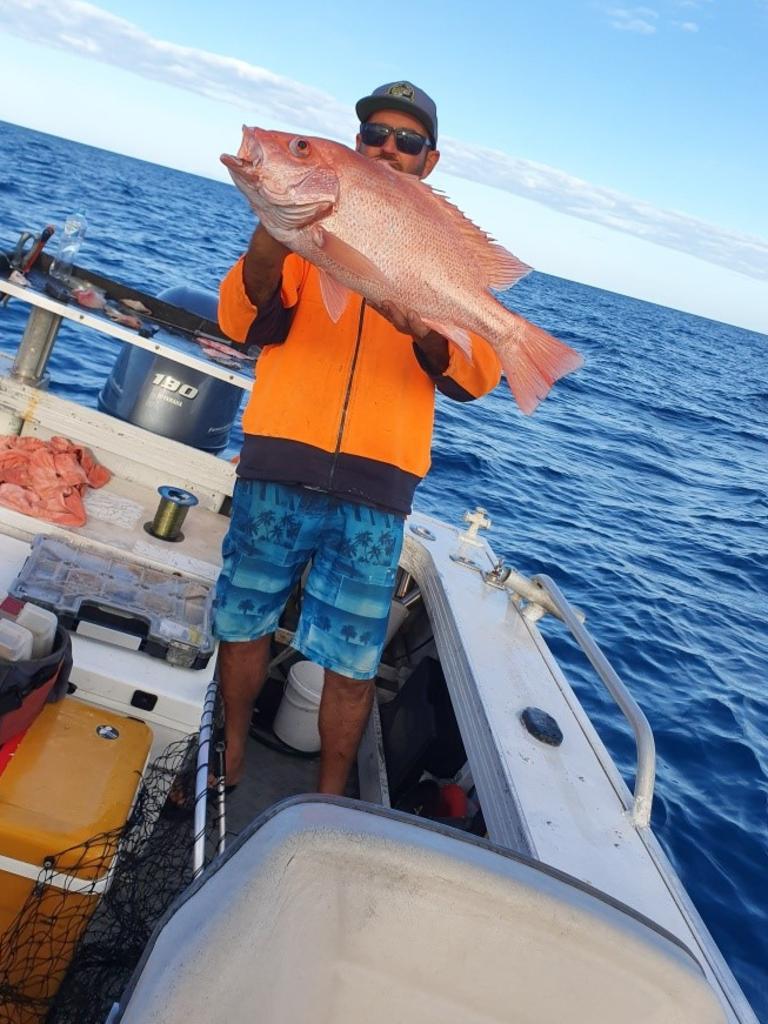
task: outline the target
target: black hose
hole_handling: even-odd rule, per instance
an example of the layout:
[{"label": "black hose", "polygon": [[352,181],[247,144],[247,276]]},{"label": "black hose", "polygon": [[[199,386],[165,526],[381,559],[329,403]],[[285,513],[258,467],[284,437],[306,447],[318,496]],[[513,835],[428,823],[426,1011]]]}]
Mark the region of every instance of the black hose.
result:
[{"label": "black hose", "polygon": [[297,750],[282,742],[274,733],[268,732],[251,723],[249,729],[249,735],[257,742],[270,749],[279,753],[298,758],[308,760],[319,758],[319,752],[308,752]]}]

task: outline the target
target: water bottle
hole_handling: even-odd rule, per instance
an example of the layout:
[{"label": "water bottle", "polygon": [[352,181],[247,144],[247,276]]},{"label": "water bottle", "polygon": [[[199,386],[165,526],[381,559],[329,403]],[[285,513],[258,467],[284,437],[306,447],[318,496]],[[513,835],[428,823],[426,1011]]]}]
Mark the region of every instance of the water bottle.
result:
[{"label": "water bottle", "polygon": [[50,266],[49,272],[50,276],[62,282],[67,283],[71,275],[73,265],[85,236],[87,224],[84,213],[77,213],[71,215],[66,219],[56,255]]}]

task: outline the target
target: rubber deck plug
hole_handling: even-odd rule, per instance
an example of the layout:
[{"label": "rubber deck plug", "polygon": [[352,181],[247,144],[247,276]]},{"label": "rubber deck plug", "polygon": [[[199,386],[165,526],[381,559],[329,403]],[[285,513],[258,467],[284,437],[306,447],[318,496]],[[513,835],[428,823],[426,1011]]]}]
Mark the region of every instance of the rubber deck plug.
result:
[{"label": "rubber deck plug", "polygon": [[563,735],[558,723],[551,715],[539,708],[533,707],[526,707],[521,715],[521,719],[527,731],[535,738],[544,743],[554,746],[558,746],[562,743]]}]

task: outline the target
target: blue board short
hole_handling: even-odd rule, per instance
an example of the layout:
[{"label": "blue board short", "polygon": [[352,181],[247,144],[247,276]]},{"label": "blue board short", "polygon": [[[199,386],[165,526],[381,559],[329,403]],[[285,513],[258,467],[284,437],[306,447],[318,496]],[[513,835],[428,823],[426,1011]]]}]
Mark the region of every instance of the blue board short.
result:
[{"label": "blue board short", "polygon": [[223,565],[216,587],[213,625],[220,640],[235,642],[254,640],[274,631],[293,587],[310,559],[312,564],[303,595],[301,613],[293,644],[310,660],[351,678],[368,679],[374,677],[381,657],[403,538],[404,516],[341,500],[319,491],[269,482],[237,479],[233,496],[230,528],[222,544]]}]

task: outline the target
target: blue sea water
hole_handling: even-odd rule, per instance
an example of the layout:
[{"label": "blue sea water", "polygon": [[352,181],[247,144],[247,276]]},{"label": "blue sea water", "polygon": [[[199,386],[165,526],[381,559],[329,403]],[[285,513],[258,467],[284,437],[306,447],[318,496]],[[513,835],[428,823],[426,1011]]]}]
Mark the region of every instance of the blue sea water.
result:
[{"label": "blue sea water", "polygon": [[[768,1024],[768,597],[768,337],[535,272],[504,297],[510,306],[584,353],[586,368],[557,385],[532,419],[519,415],[504,384],[477,404],[438,403],[432,472],[417,491],[417,507],[457,523],[467,508],[481,503],[494,521],[489,539],[499,555],[523,573],[547,572],[588,616],[588,626],[642,707],[654,729],[659,757],[653,828],[760,1019]],[[0,122],[0,249],[10,248],[21,228],[38,230],[85,205],[90,225],[80,263],[151,294],[178,283],[213,289],[245,245],[253,223],[242,197],[230,186]],[[92,406],[121,346],[64,323],[49,369],[52,391]],[[631,787],[634,767],[634,743],[619,714],[559,626],[544,626],[551,646]],[[24,305],[14,301],[0,313],[0,352],[12,352],[27,317]]]}]

